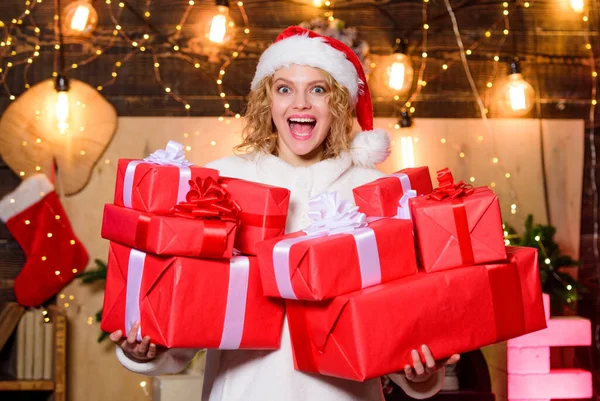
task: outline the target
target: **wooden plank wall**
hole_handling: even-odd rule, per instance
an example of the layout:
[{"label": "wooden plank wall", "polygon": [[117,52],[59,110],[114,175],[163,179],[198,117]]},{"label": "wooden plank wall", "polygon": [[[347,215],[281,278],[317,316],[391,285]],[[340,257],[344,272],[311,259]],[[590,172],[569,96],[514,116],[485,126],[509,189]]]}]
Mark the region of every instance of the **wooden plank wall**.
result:
[{"label": "wooden plank wall", "polygon": [[[0,222],[0,304],[11,301],[15,301],[14,293],[12,289],[15,279],[25,263],[25,255],[6,227],[4,223]],[[15,189],[21,181],[20,178],[9,169],[0,157],[0,198]]]},{"label": "wooden plank wall", "polygon": [[[592,161],[591,142],[593,139],[596,149],[600,150],[600,127],[596,127],[595,134],[592,139],[589,128],[586,129],[585,138],[585,154],[584,158],[581,221],[581,236],[579,278],[589,290],[578,303],[578,313],[592,321],[592,345],[590,349],[582,348],[577,350],[578,361],[588,369],[599,369],[600,365],[600,268],[600,261],[595,254],[600,247],[600,242],[593,233],[599,234],[593,225],[597,220],[600,207],[597,196],[593,194],[592,169],[595,173],[595,186],[600,189],[600,181],[599,158],[594,165]],[[600,383],[594,382],[596,391],[600,391]]]},{"label": "wooden plank wall", "polygon": [[[214,0],[197,0],[178,33],[175,28],[188,8],[188,0],[129,0],[133,7],[143,13],[148,7],[151,12],[150,23],[202,63],[202,69],[197,69],[152,32],[126,9],[120,9],[117,2],[93,2],[100,19],[93,38],[85,39],[65,37],[66,66],[70,76],[85,81],[93,87],[104,85],[102,92],[122,116],[187,115],[183,105],[171,99],[154,79],[152,48],[159,60],[162,80],[176,93],[189,100],[192,116],[211,116],[223,114],[223,101],[228,101],[235,113],[243,110],[243,99],[247,94],[259,55],[285,27],[322,17],[324,10],[314,7],[311,0],[273,1],[253,0],[244,2],[251,32],[246,36],[240,12],[232,1],[231,15],[237,26],[233,43],[224,45],[215,62],[208,62],[206,43],[202,43],[202,28],[214,11]],[[502,17],[502,1],[452,0],[465,47],[474,51],[469,57],[469,66],[482,97],[487,98],[499,87],[497,79],[506,76],[508,60],[517,54],[521,57],[524,76],[540,93],[542,116],[546,118],[585,118],[589,108],[592,71],[584,33],[591,26],[590,38],[594,48],[598,48],[597,17],[591,17],[588,24],[583,23],[580,15],[571,11],[567,1],[538,0],[526,9],[516,7],[517,2],[509,2],[509,37],[502,34],[506,22]],[[336,0],[334,4],[335,17],[357,30],[358,38],[368,43],[372,57],[366,65],[375,64],[374,73],[380,73],[384,64],[381,57],[391,54],[396,38],[403,37],[409,41],[409,52],[417,71],[420,67],[422,51],[427,50],[427,66],[423,80],[427,82],[415,104],[417,117],[455,118],[478,117],[479,111],[461,63],[450,19],[442,1],[428,2],[428,29],[427,49],[423,48],[422,1],[366,1]],[[25,75],[30,85],[50,77],[55,68],[56,37],[53,31],[54,1],[37,2],[31,14],[13,33],[12,45],[3,47],[0,53],[6,86],[0,93],[0,111],[10,103],[8,91],[18,97],[25,89]],[[371,87],[377,116],[393,116],[408,97],[393,101],[393,95],[381,85]],[[250,42],[228,68],[224,79],[226,99],[220,99],[216,83],[220,66],[246,37]],[[145,52],[137,51],[127,62],[124,57],[135,48],[119,35],[113,40],[112,33],[117,22],[131,39],[142,42],[143,33],[152,33]],[[24,10],[22,0],[3,0],[0,4],[0,16],[8,28],[12,18],[18,18]],[[33,52],[37,40],[32,21],[40,27],[41,54],[30,65],[26,61]],[[94,56],[97,49],[103,49],[103,55],[83,65],[82,61]],[[114,70],[119,75],[112,86],[107,85]],[[494,80],[494,88],[487,88],[486,82]],[[6,65],[9,60],[14,64],[7,73]],[[111,20],[110,10],[119,18]],[[76,69],[69,68],[73,63],[80,63]],[[494,61],[495,54],[501,58],[499,62]],[[499,116],[489,107],[492,116]],[[450,68],[441,70],[444,63]],[[484,36],[489,29],[491,37]]]}]

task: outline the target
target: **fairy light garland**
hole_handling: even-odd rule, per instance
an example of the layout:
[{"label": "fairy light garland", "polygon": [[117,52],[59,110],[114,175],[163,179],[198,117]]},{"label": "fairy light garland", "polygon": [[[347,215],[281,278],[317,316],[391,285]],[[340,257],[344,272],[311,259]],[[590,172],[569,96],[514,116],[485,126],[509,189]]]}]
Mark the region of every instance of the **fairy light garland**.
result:
[{"label": "fairy light garland", "polygon": [[[497,157],[498,153],[496,149],[495,138],[491,125],[487,117],[487,110],[480,95],[469,68],[468,62],[458,26],[452,7],[449,0],[444,0],[446,7],[451,19],[454,32],[463,66],[473,93],[480,111],[480,115],[489,137],[491,145],[486,147],[489,155],[491,149],[490,161],[499,168],[499,170],[503,173],[506,180],[510,179],[511,175]],[[517,214],[518,197],[510,181],[508,183],[509,191],[513,202],[511,205],[511,214]],[[483,136],[478,136],[477,141],[483,142]],[[503,6],[506,10],[508,6],[508,2],[503,2]],[[475,177],[471,177],[470,181],[475,183]],[[508,12],[503,14],[507,16]],[[497,185],[494,183],[494,187]]]},{"label": "fairy light garland", "polygon": [[[575,290],[572,285],[565,281],[561,276],[557,274],[556,270],[546,248],[543,243],[544,237],[543,239],[542,233],[537,233],[533,238],[539,248],[541,258],[543,258],[543,262],[545,266],[555,279],[562,284],[567,291]],[[505,245],[507,246],[516,245],[511,241],[520,238],[519,234],[510,234],[507,230],[506,224],[502,224]],[[574,301],[571,297],[567,297],[566,302],[570,303]]]},{"label": "fairy light garland", "polygon": [[[23,72],[24,82],[24,88],[29,90],[30,86],[27,76],[28,71],[34,62],[34,61],[40,54],[40,36],[41,30],[36,24],[30,11],[27,16],[30,23],[30,25],[34,27],[35,39],[34,49],[28,58]],[[25,3],[26,7],[32,3],[28,0]],[[26,11],[29,11],[34,8],[32,6],[31,9],[27,9]]]},{"label": "fairy light garland", "polygon": [[242,1],[238,1],[236,4],[238,7],[244,23],[244,31],[245,37],[228,59],[220,66],[218,75],[215,81],[216,82],[219,95],[223,100],[224,112],[217,121],[222,122],[226,116],[231,116],[235,115],[239,119],[240,114],[231,110],[231,105],[226,99],[227,94],[225,92],[223,88],[223,81],[226,70],[231,64],[233,60],[237,58],[249,42],[248,36],[250,32],[248,18]]},{"label": "fairy light garland", "polygon": [[[171,54],[165,56],[163,51],[158,52],[158,48],[154,48],[151,35],[147,32],[140,38],[134,37],[128,34],[120,23],[123,11],[127,8],[134,11],[126,1],[104,0],[105,4],[114,27],[113,31],[108,44],[96,48],[91,55],[66,66],[64,72],[78,68],[92,62],[116,45],[117,38],[121,38],[131,49],[123,58],[115,63],[115,67],[110,73],[109,79],[97,85],[97,90],[101,91],[115,83],[118,76],[118,69],[137,54],[151,50],[155,50],[151,58],[157,82],[172,99],[182,104],[188,116],[191,108],[190,102],[183,96],[176,93],[168,84],[163,81],[159,69],[160,63],[157,59],[157,52],[163,57],[183,59],[204,73],[208,73],[203,61],[183,51],[173,38],[168,38],[161,34],[163,41],[161,48],[165,43],[170,46]],[[0,80],[10,100],[15,100],[16,96],[11,92],[8,86],[6,77],[13,67],[23,64],[27,64],[24,70],[24,81],[25,89],[31,87],[27,78],[28,69],[41,52],[40,34],[41,30],[35,23],[31,15],[31,10],[35,4],[40,4],[42,0],[32,2],[28,0],[24,3],[29,6],[19,17],[13,18],[11,24],[0,22],[0,29],[5,33],[5,40],[1,41],[0,52],[0,58],[17,56],[16,52],[8,55],[13,47],[16,40],[12,35],[13,27],[22,24],[22,19],[26,17],[30,18],[30,25],[34,27],[36,39],[34,49],[22,60],[9,60],[4,66],[0,66]],[[220,73],[216,80],[219,94],[224,94],[223,73],[240,54],[248,43],[250,31],[248,17],[240,0],[237,4],[244,23],[243,30],[245,37],[237,47],[219,68]],[[188,5],[180,20],[175,27],[175,39],[179,38],[183,30],[183,26],[196,2],[189,0]],[[56,37],[52,46],[55,51],[52,77],[58,76],[58,56],[60,49]],[[232,110],[227,98],[221,95],[224,107],[224,115],[240,118],[240,114]],[[144,9],[143,18],[148,19],[150,15],[151,0],[146,0]],[[54,14],[53,23],[53,30],[56,36],[58,32],[58,16]]]},{"label": "fairy light garland", "polygon": [[427,82],[423,80],[425,71],[427,64],[427,41],[429,28],[427,14],[427,7],[430,0],[423,0],[421,12],[422,20],[422,35],[421,58],[416,88],[411,95],[402,108],[404,110],[408,110],[412,115],[416,110],[413,103],[420,94],[422,87],[426,86]]},{"label": "fairy light garland", "polygon": [[[14,49],[14,42],[18,40],[17,35],[13,36],[13,28],[17,25],[22,25],[24,17],[25,18],[31,17],[31,12],[37,4],[41,3],[41,0],[36,2],[29,1],[25,1],[24,11],[17,17],[12,19],[10,25],[8,26],[3,22],[0,23],[0,27],[3,28],[6,38],[0,42],[0,59],[4,59],[6,57],[6,53],[10,51],[10,57],[19,56]],[[15,100],[16,96],[12,94],[7,84],[6,79],[10,70],[14,66],[28,63],[29,57],[18,61],[8,61],[4,68],[0,68],[1,75],[0,80],[11,101]],[[37,31],[36,33],[39,38],[39,34]]]}]

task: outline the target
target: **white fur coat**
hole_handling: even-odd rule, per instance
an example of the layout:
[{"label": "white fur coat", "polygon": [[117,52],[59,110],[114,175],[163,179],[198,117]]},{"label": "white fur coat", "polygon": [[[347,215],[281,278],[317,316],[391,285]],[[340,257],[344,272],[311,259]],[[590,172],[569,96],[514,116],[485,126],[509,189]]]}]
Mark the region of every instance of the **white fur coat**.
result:
[{"label": "white fur coat", "polygon": [[[208,350],[207,362],[202,401],[378,401],[383,399],[378,378],[362,383],[294,371],[287,319],[284,323],[280,349],[273,351],[248,351],[244,350],[228,351]],[[385,133],[372,132],[368,135],[362,132],[354,139],[352,151],[342,154],[339,158],[325,160],[307,167],[293,167],[274,155],[260,154],[228,157],[214,161],[206,166],[220,170],[221,175],[249,180],[287,188],[291,192],[286,231],[291,232],[300,230],[311,223],[306,213],[309,199],[325,191],[337,191],[342,199],[353,201],[352,188],[384,176],[372,166],[386,158],[389,141]],[[171,350],[160,355],[153,362],[139,363],[129,360],[117,346],[117,357],[128,370],[148,375],[175,373],[183,370],[195,354],[196,350]],[[436,393],[442,385],[443,370],[429,391],[413,391],[405,380],[398,383],[415,398],[424,398]]]}]

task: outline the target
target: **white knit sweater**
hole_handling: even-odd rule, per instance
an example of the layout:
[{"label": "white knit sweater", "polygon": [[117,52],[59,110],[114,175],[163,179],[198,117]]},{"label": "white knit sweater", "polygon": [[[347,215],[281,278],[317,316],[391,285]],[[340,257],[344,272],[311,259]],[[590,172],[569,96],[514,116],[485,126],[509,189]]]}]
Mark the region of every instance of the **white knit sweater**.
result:
[{"label": "white knit sweater", "polygon": [[[208,350],[202,401],[383,401],[379,379],[357,382],[295,371],[287,323],[285,318],[280,349],[273,351],[250,351],[246,350],[224,351]],[[372,167],[373,163],[382,161],[382,146],[387,146],[387,139],[382,141],[374,135],[366,139],[362,133],[355,139],[352,152],[347,152],[334,159],[327,159],[307,167],[293,167],[274,155],[260,154],[227,157],[210,163],[206,166],[218,169],[222,175],[283,187],[291,191],[286,231],[291,232],[300,230],[310,224],[310,220],[306,214],[309,198],[326,191],[337,191],[342,199],[353,201],[352,188],[382,177],[382,173]],[[120,362],[129,370],[147,375],[155,375],[178,372],[184,369],[198,350],[186,349],[173,349],[161,354],[151,362],[139,363],[130,360],[117,346],[117,355]],[[427,391],[415,391],[402,375],[396,381],[408,394],[416,398],[425,398],[434,394],[442,387],[444,370],[436,374]]]}]

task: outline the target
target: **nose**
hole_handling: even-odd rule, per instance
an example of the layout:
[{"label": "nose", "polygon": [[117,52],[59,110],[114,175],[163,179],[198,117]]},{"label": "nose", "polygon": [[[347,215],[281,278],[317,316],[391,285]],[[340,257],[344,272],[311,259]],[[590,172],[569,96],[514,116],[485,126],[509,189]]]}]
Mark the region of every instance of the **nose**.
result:
[{"label": "nose", "polygon": [[311,107],[310,102],[310,101],[307,94],[303,91],[297,91],[294,97],[294,101],[293,105],[294,109],[301,110],[309,109]]}]

